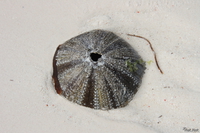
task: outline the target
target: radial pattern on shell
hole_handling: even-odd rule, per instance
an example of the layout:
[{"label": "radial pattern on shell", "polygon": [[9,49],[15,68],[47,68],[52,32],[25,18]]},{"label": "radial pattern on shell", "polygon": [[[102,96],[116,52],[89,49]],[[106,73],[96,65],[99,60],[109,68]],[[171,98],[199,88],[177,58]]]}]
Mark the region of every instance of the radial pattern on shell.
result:
[{"label": "radial pattern on shell", "polygon": [[67,41],[63,44],[59,45],[55,53],[53,61],[53,78],[55,86],[57,93],[62,95],[71,101],[80,105],[96,109],[106,110],[123,107],[127,105],[132,99],[134,95],[137,91],[141,83],[145,68],[145,64],[141,58],[135,50],[124,40],[113,33],[108,31],[102,30],[92,30],[94,31],[87,32],[77,36]]}]

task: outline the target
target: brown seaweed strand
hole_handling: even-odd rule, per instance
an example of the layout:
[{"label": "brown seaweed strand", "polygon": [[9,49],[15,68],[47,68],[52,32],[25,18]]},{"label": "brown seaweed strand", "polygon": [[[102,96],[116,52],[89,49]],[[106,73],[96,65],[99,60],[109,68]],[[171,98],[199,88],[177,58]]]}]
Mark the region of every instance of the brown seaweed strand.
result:
[{"label": "brown seaweed strand", "polygon": [[126,34],[129,36],[131,36],[141,38],[145,40],[149,43],[150,47],[154,54],[154,57],[157,67],[161,73],[162,75],[163,73],[163,72],[160,67],[158,63],[156,53],[153,48],[151,42],[147,39],[141,36],[130,34]]}]

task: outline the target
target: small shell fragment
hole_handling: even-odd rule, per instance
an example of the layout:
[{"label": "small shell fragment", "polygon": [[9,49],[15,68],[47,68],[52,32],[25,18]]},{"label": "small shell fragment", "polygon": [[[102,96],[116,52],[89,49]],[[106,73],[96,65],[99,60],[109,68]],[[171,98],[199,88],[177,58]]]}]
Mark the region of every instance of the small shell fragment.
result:
[{"label": "small shell fragment", "polygon": [[63,44],[59,45],[55,53],[53,60],[53,79],[55,84],[55,88],[58,94],[62,95],[71,101],[80,105],[96,109],[107,110],[123,107],[127,105],[132,99],[134,95],[137,91],[139,86],[140,86],[145,69],[145,63],[135,50],[124,40],[113,33],[108,31],[102,30],[93,30],[77,36],[67,41]]}]

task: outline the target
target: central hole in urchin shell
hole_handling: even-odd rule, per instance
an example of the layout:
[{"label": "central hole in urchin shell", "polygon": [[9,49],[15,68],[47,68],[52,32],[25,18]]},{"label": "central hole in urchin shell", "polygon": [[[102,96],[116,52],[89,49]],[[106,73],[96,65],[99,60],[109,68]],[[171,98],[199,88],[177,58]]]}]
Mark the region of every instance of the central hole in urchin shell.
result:
[{"label": "central hole in urchin shell", "polygon": [[98,62],[99,57],[100,59],[102,55],[97,53],[91,53],[90,56],[92,60],[96,62],[97,60]]}]

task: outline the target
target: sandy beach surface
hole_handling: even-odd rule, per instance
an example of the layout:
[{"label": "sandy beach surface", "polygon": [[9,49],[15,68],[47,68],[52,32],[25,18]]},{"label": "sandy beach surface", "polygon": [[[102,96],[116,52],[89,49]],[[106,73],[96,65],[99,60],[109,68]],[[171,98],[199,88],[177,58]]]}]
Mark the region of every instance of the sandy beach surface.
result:
[{"label": "sandy beach surface", "polygon": [[[200,132],[200,7],[200,0],[91,0],[61,0],[53,1],[37,0],[33,1],[23,0],[16,1],[8,0],[0,0],[0,57],[1,63],[0,68],[1,80],[0,101],[0,132],[4,133],[105,133],[175,133]],[[81,33],[92,30],[93,29],[105,29],[113,32],[127,41],[135,48],[145,61],[154,61],[148,65],[141,86],[133,99],[126,107],[108,111],[95,110],[77,105],[68,101],[63,97],[57,94],[52,83],[52,62],[54,53],[58,45]],[[162,75],[157,68],[153,54],[147,42],[139,38],[127,36],[128,33],[142,36],[150,40],[157,54],[158,61],[164,73]]]}]

